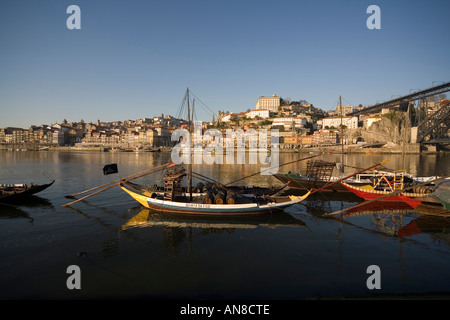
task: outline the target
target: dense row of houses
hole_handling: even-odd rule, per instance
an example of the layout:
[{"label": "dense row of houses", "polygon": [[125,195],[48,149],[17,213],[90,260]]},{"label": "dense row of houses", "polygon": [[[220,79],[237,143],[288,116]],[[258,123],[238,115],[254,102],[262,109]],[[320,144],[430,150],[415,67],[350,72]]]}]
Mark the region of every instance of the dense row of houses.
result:
[{"label": "dense row of houses", "polygon": [[123,121],[87,123],[83,121],[70,123],[64,120],[61,124],[45,125],[37,126],[33,125],[27,129],[11,127],[0,129],[0,144],[35,144],[49,146],[94,146],[134,148],[135,147],[159,147],[171,145],[170,137],[173,130],[185,124],[182,120],[167,116],[162,115],[158,117]]},{"label": "dense row of houses", "polygon": [[[270,97],[259,97],[254,109],[236,113],[219,111],[217,115],[217,121],[203,123],[203,129],[212,128],[217,128],[222,131],[222,136],[226,137],[226,128],[241,128],[245,131],[255,129],[257,133],[260,128],[267,130],[278,129],[280,148],[293,148],[301,146],[317,146],[355,143],[355,141],[346,139],[343,130],[363,128],[368,129],[374,123],[382,119],[382,114],[390,110],[385,110],[379,114],[360,117],[346,115],[362,108],[348,105],[342,105],[333,110],[326,112],[310,104],[296,105],[285,105],[281,103],[282,99],[274,94]],[[67,146],[101,146],[115,148],[139,148],[168,147],[173,146],[176,142],[171,141],[172,132],[178,128],[186,128],[187,122],[168,115],[162,115],[153,118],[108,122],[85,123],[84,121],[69,123],[65,120],[60,124],[33,126],[27,129],[9,127],[0,130],[0,144],[16,144],[27,143],[44,145]],[[437,106],[427,102],[426,108],[430,112],[434,112]],[[438,102],[438,106],[448,100]],[[227,126],[217,126],[221,123]]]}]

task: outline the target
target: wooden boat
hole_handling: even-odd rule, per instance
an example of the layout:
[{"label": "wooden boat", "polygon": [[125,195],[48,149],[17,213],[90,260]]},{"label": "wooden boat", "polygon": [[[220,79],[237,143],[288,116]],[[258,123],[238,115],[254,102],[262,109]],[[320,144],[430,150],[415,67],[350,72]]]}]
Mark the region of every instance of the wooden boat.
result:
[{"label": "wooden boat", "polygon": [[363,186],[361,187],[357,186],[353,186],[344,182],[340,182],[343,186],[361,198],[368,200],[374,200],[379,198],[379,201],[405,202],[409,205],[414,208],[421,204],[423,199],[427,194],[423,192],[418,193],[405,191],[406,192],[396,192],[392,190],[378,190],[370,185]]},{"label": "wooden boat", "polygon": [[[153,209],[162,212],[182,213],[192,215],[223,215],[227,216],[269,213],[281,210],[289,206],[300,202],[307,198],[310,192],[300,196],[274,196],[272,192],[268,194],[260,193],[242,193],[245,188],[235,193],[235,189],[220,185],[215,188],[198,193],[188,192],[182,186],[183,179],[187,174],[183,167],[179,166],[167,171],[164,180],[164,190],[159,190],[151,191],[147,189],[139,189],[136,184],[120,183],[119,186],[133,198],[147,208]],[[265,190],[262,187],[259,191]]]},{"label": "wooden boat", "polygon": [[[278,211],[295,204],[299,203],[307,198],[310,192],[302,196],[287,196],[283,197],[271,196],[240,195],[236,196],[233,203],[222,201],[222,203],[206,203],[207,196],[194,197],[190,201],[189,196],[183,195],[175,196],[173,200],[167,194],[163,195],[156,193],[150,193],[147,191],[142,192],[132,191],[123,184],[119,186],[133,198],[147,208],[165,212],[180,213],[202,215],[222,215],[226,216],[241,215],[270,213]],[[226,195],[222,195],[222,199],[226,197]]]},{"label": "wooden boat", "polygon": [[445,181],[439,184],[438,184],[434,190],[429,196],[430,197],[435,200],[439,202],[446,210],[450,210],[450,181]]},{"label": "wooden boat", "polygon": [[[339,165],[338,163],[319,160],[307,161],[307,169],[305,175],[289,172],[286,174],[275,174],[274,176],[283,183],[289,183],[289,187],[302,190],[321,189],[321,192],[329,192],[350,193],[352,192],[340,184],[335,182],[340,180],[343,178],[332,174],[335,169],[339,171]],[[351,186],[362,186],[373,183],[382,176],[392,181],[398,179],[401,175],[402,184],[408,184],[412,183],[416,180],[406,174],[402,171],[392,172],[382,171],[376,170],[372,172],[363,171],[349,177],[343,181]],[[420,182],[433,179],[425,177],[420,179]]]},{"label": "wooden boat", "polygon": [[8,201],[25,198],[35,194],[44,190],[51,186],[56,181],[54,180],[47,184],[43,184],[39,185],[35,184],[0,184],[0,201],[3,202]]}]

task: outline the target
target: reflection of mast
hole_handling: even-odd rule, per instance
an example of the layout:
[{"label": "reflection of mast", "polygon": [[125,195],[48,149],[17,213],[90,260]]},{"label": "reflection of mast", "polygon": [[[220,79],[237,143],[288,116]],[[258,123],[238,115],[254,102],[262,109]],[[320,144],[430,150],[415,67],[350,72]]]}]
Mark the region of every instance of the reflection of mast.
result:
[{"label": "reflection of mast", "polygon": [[336,237],[338,244],[338,253],[337,270],[337,274],[340,275],[341,266],[343,261],[343,244],[344,240],[343,233],[343,224],[342,219],[339,224],[339,228],[337,234],[336,233]]}]

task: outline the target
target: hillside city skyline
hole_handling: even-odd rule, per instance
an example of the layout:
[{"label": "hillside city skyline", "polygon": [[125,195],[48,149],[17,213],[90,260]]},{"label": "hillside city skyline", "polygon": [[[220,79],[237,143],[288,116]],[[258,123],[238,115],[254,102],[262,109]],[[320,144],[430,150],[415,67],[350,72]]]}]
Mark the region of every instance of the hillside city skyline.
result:
[{"label": "hillside city skyline", "polygon": [[[377,141],[382,136],[386,142],[399,142],[395,132],[392,138],[382,130],[373,136],[373,124],[377,125],[383,118],[400,122],[405,111],[400,111],[400,115],[396,114],[396,107],[386,108],[363,115],[354,115],[355,112],[362,111],[367,107],[339,104],[335,110],[325,111],[304,100],[292,101],[273,94],[272,96],[260,96],[253,109],[240,112],[220,111],[209,121],[200,121],[202,130],[217,129],[224,133],[229,129],[242,129],[246,132],[251,129],[276,130],[281,148],[293,149],[301,147],[346,145]],[[100,147],[118,149],[142,149],[170,147],[174,145],[171,136],[176,129],[188,127],[188,120],[180,117],[183,108],[180,108],[178,116],[166,115],[124,120],[87,122],[82,119],[71,123],[65,119],[59,123],[32,125],[27,129],[14,127],[0,128],[0,142],[4,147],[10,145],[22,145],[25,149],[31,147],[41,150],[43,146],[59,146],[83,148]],[[445,94],[438,94],[419,103],[416,111],[414,103],[409,105],[407,119],[416,119],[419,113],[432,114],[450,101]],[[416,140],[411,133],[410,141]],[[228,136],[222,142],[227,143]]]}]

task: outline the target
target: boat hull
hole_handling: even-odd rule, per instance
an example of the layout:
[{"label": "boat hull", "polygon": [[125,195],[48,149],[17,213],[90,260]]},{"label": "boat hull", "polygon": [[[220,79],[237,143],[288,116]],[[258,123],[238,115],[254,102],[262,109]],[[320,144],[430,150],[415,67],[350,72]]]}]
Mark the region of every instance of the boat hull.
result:
[{"label": "boat hull", "polygon": [[48,188],[52,185],[53,185],[55,181],[53,179],[53,181],[47,184],[39,185],[34,185],[26,187],[22,189],[18,188],[17,191],[14,191],[15,193],[3,191],[0,194],[0,201],[3,202],[13,201],[25,198],[31,196],[40,192]]},{"label": "boat hull", "polygon": [[[284,183],[289,183],[289,187],[301,190],[315,190],[323,188],[330,184],[330,186],[322,190],[321,192],[333,192],[348,193],[352,193],[346,188],[338,183],[331,185],[332,181],[316,180],[311,180],[300,178],[293,177],[288,175],[276,174],[275,177],[279,180]],[[364,185],[364,183],[358,184],[352,184],[353,185]]]},{"label": "boat hull", "polygon": [[355,186],[350,185],[344,182],[341,182],[342,185],[350,191],[359,197],[366,200],[372,200],[392,202],[405,202],[414,208],[418,206],[422,201],[423,194],[421,194],[404,192],[404,193],[395,194],[387,196],[393,192],[389,191],[385,191],[365,189],[361,187]]},{"label": "boat hull", "polygon": [[209,204],[171,201],[154,198],[150,196],[137,193],[121,185],[120,187],[143,206],[155,210],[165,212],[180,213],[192,215],[215,215],[228,216],[251,215],[270,213],[282,210],[289,206],[299,203],[309,196],[310,192],[300,197],[288,197],[289,200],[281,202],[269,202],[265,204],[252,203],[236,204]]}]

